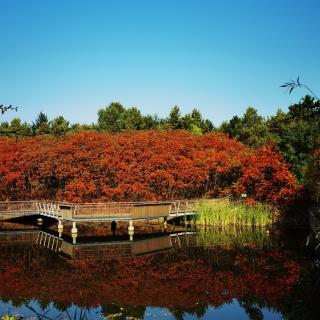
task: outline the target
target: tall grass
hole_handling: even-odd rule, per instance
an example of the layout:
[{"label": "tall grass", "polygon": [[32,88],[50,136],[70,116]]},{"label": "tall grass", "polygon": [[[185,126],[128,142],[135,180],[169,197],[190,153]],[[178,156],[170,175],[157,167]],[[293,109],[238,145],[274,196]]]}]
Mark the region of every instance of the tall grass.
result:
[{"label": "tall grass", "polygon": [[198,205],[197,210],[198,214],[195,222],[199,225],[222,226],[228,226],[232,225],[239,226],[264,226],[269,225],[273,223],[273,210],[269,207],[265,205],[259,204],[248,206],[242,203],[238,202],[231,202],[227,200],[218,200],[214,201],[203,201]]}]

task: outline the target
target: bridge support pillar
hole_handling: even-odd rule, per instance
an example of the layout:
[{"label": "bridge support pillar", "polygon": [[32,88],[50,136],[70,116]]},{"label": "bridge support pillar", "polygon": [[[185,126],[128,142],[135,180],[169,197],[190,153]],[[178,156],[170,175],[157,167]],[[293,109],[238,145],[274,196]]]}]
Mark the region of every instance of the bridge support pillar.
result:
[{"label": "bridge support pillar", "polygon": [[61,220],[58,220],[58,229],[59,237],[61,237],[63,232],[63,225]]},{"label": "bridge support pillar", "polygon": [[166,232],[167,228],[167,217],[164,217],[164,222],[163,223],[164,229]]},{"label": "bridge support pillar", "polygon": [[76,244],[76,240],[78,232],[78,230],[76,226],[76,222],[71,223],[73,224],[72,227],[71,231],[71,235],[73,240],[73,244]]},{"label": "bridge support pillar", "polygon": [[130,241],[133,241],[134,229],[133,220],[129,220],[128,232],[130,239]]}]

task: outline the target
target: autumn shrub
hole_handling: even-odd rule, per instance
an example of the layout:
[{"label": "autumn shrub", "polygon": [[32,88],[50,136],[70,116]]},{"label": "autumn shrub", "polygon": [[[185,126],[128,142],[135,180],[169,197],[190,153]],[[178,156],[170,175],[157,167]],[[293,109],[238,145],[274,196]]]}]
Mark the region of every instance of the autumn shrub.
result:
[{"label": "autumn shrub", "polygon": [[174,131],[132,131],[116,134],[82,131],[70,134],[64,137],[42,136],[20,139],[0,138],[0,200],[49,199],[64,200],[74,202],[120,201],[160,200],[190,198],[215,197],[231,194],[236,198],[245,192],[252,200],[282,204],[293,198],[297,191],[296,181],[281,157],[270,146],[254,150],[220,133],[201,135],[194,135],[190,132],[178,130]]}]

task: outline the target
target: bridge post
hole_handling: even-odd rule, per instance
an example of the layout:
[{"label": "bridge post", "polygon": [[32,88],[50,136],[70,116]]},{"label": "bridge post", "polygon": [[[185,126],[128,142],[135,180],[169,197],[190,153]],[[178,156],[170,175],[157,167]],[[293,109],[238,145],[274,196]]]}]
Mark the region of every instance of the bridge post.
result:
[{"label": "bridge post", "polygon": [[164,223],[163,221],[164,229],[167,230],[167,217],[164,217]]},{"label": "bridge post", "polygon": [[73,224],[71,231],[71,235],[73,240],[73,244],[76,244],[76,240],[78,231],[76,227],[76,222],[72,222]]},{"label": "bridge post", "polygon": [[58,220],[58,229],[59,237],[61,237],[63,232],[63,225],[61,220]]},{"label": "bridge post", "polygon": [[133,220],[129,220],[128,232],[130,239],[130,241],[134,241],[133,240],[134,231]]}]

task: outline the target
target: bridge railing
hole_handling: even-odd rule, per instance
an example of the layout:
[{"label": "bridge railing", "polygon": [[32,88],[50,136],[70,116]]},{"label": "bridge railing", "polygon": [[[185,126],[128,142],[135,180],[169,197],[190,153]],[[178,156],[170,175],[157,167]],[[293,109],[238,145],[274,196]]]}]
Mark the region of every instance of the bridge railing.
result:
[{"label": "bridge railing", "polygon": [[92,219],[104,217],[113,217],[121,219],[129,218],[131,217],[132,209],[133,205],[129,203],[107,203],[93,204],[90,203],[86,204],[74,204],[71,209],[72,218],[85,219]]},{"label": "bridge railing", "polygon": [[196,210],[199,203],[199,200],[178,200],[172,202],[170,213],[172,214],[176,214],[189,212],[193,212]]},{"label": "bridge railing", "polygon": [[3,214],[17,213],[21,212],[28,213],[37,212],[37,202],[35,201],[14,201],[10,202],[0,202],[0,213]]},{"label": "bridge railing", "polygon": [[72,213],[72,218],[93,218],[91,219],[102,217],[125,219],[142,219],[154,217],[165,217],[172,213],[182,213],[195,211],[198,201],[194,200],[179,200],[177,201],[132,202],[99,203],[95,204],[90,203],[78,204],[74,204],[71,209],[70,214]]},{"label": "bridge railing", "polygon": [[38,213],[52,217],[66,219],[97,219],[101,218],[128,219],[143,219],[155,217],[165,217],[171,214],[178,214],[195,211],[198,201],[194,200],[159,201],[141,202],[120,202],[98,203],[71,203],[47,200],[49,201],[26,201],[4,202],[0,202],[0,213]]}]

